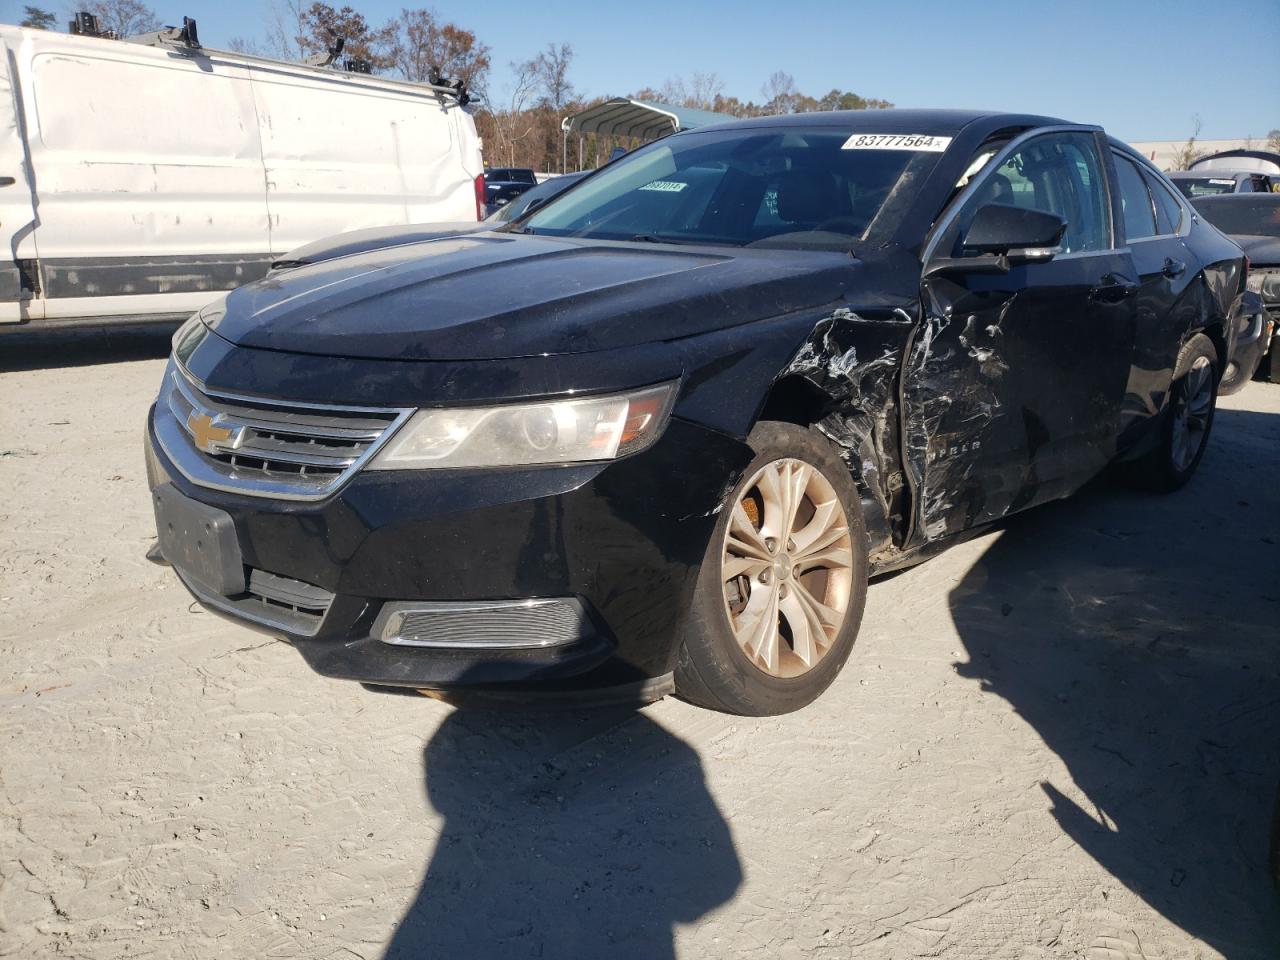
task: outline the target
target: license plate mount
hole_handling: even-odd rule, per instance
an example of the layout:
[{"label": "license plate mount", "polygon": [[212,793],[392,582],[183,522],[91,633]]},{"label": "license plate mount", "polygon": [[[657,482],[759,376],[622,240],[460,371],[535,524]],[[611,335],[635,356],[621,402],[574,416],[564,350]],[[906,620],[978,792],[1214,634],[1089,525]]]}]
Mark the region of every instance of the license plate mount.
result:
[{"label": "license plate mount", "polygon": [[235,596],[245,592],[246,584],[243,560],[232,517],[226,512],[186,497],[171,484],[162,484],[152,491],[159,545],[162,556],[185,577],[204,589],[225,597]]}]

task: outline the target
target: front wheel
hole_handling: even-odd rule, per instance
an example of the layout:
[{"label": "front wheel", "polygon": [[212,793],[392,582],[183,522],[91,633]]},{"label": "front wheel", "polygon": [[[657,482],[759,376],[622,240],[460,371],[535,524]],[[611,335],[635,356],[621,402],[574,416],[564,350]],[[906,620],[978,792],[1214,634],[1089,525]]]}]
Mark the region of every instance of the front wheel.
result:
[{"label": "front wheel", "polygon": [[1121,477],[1132,485],[1157,492],[1171,492],[1180,488],[1192,477],[1203,456],[1211,431],[1216,409],[1218,378],[1218,356],[1212,340],[1198,333],[1185,344],[1179,354],[1170,391],[1169,401],[1156,446],[1138,459],[1119,464]]},{"label": "front wheel", "polygon": [[867,546],[857,493],[849,469],[826,438],[815,430],[784,423],[763,422],[747,438],[756,455],[724,505],[703,560],[675,676],[676,693],[684,699],[709,708],[742,715],[777,715],[806,706],[830,685],[850,654],[860,623],[867,589]]}]

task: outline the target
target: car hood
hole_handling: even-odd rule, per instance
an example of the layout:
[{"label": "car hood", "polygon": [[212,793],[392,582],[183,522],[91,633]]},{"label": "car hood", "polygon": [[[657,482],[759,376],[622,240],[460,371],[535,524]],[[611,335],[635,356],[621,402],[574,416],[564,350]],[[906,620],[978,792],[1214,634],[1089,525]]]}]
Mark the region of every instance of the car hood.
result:
[{"label": "car hood", "polygon": [[293,249],[272,263],[273,269],[285,269],[386,247],[472,233],[489,228],[484,223],[468,221],[455,223],[404,224],[373,227],[350,231],[320,239]]},{"label": "car hood", "polygon": [[205,322],[224,338],[241,346],[322,355],[386,359],[473,360],[590,352],[695,335],[838,300],[862,265],[847,253],[674,246],[643,243],[612,243],[507,234],[484,233],[391,247],[280,272],[231,292],[223,302],[204,311]]}]

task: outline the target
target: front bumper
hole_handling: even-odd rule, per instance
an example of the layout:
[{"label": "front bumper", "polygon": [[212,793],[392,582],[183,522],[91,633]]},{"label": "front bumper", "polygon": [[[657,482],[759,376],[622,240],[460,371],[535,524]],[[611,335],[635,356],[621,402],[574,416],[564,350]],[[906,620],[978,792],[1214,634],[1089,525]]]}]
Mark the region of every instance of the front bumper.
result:
[{"label": "front bumper", "polygon": [[[176,572],[203,606],[232,620],[290,641],[319,674],[369,683],[432,690],[500,690],[505,695],[644,687],[672,673],[683,616],[723,498],[751,457],[743,442],[675,418],[655,445],[639,455],[607,464],[496,471],[365,471],[321,502],[278,501],[192,485],[169,461],[155,438],[153,409],[146,436],[148,479],[153,492],[168,484],[182,496],[229,514],[248,576],[285,578],[324,595],[323,612],[304,621],[286,610],[215,593],[174,564]],[[374,627],[386,605],[416,601],[435,604],[533,599],[570,597],[583,610],[584,626],[569,643],[515,649],[397,645],[380,640]]]}]

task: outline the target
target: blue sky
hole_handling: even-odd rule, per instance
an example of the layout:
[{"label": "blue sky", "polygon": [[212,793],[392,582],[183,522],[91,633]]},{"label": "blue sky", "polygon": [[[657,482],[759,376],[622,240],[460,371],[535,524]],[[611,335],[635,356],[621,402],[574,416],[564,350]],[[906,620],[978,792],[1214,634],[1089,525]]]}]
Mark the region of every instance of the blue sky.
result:
[{"label": "blue sky", "polygon": [[[792,73],[800,90],[818,96],[835,87],[913,107],[936,106],[1024,110],[1101,124],[1124,140],[1179,139],[1188,136],[1196,113],[1203,119],[1202,138],[1261,137],[1280,125],[1280,3],[1275,0],[1162,0],[1022,0],[1018,2],[861,2],[857,0],[791,0],[785,3],[647,0],[625,3],[579,0],[524,0],[518,3],[440,1],[424,4],[479,35],[493,49],[495,95],[503,91],[509,61],[529,58],[551,41],[572,43],[576,53],[571,79],[586,94],[622,94],[696,71],[717,73],[729,95],[758,100],[764,79],[776,69]],[[166,22],[178,22],[184,13],[198,18],[203,41],[222,46],[231,36],[259,34],[269,0],[223,0],[217,3],[155,0],[150,4]],[[330,0],[350,3],[378,24],[418,0]],[[19,19],[21,3],[0,0],[0,20]]]}]

